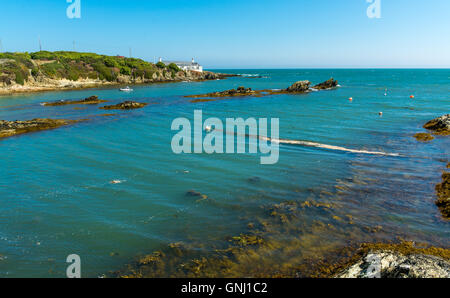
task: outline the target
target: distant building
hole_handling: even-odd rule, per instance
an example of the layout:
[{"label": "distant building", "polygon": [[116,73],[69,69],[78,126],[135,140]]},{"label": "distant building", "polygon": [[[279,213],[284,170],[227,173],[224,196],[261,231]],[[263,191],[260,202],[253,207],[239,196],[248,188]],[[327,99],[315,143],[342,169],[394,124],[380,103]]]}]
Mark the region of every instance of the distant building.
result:
[{"label": "distant building", "polygon": [[191,70],[189,71],[194,71],[203,72],[203,66],[196,62],[195,61],[193,57],[191,62],[175,61],[163,61],[161,57],[159,60],[159,61],[165,63],[163,64],[168,65],[172,63],[176,64],[181,70],[186,71]]}]

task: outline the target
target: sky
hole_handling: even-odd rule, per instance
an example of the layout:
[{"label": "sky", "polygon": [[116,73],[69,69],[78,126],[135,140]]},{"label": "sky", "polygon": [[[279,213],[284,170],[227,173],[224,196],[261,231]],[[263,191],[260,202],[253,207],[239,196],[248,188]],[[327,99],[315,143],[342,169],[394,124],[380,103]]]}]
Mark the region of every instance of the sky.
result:
[{"label": "sky", "polygon": [[1,51],[20,52],[34,52],[39,50],[39,38],[44,50],[72,50],[104,54],[129,56],[131,47],[131,55],[152,62],[159,57],[168,60],[189,60],[193,57],[208,69],[221,68],[450,68],[450,0],[379,0],[381,5],[381,18],[369,18],[367,14],[368,0],[142,0],[80,0],[81,18],[67,18],[68,0],[0,0],[0,29]]}]

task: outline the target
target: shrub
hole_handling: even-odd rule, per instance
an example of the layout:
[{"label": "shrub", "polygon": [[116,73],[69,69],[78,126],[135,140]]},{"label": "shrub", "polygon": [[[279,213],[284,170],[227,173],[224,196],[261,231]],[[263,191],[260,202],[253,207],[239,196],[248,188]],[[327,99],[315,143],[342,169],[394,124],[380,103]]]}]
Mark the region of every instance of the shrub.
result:
[{"label": "shrub", "polygon": [[168,65],[168,68],[173,71],[175,72],[179,72],[180,70],[180,68],[174,63],[172,63]]},{"label": "shrub", "polygon": [[162,69],[166,67],[166,65],[162,62],[158,62],[156,65],[157,67]]},{"label": "shrub", "polygon": [[16,77],[15,80],[17,84],[24,85],[25,78],[22,72],[20,71],[16,71],[15,74]]}]

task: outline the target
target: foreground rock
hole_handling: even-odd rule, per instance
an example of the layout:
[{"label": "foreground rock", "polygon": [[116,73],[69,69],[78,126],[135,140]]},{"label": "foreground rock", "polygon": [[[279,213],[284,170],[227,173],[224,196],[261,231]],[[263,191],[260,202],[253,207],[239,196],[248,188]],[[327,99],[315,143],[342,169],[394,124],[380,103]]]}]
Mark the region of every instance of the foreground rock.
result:
[{"label": "foreground rock", "polygon": [[293,93],[303,93],[309,91],[311,83],[311,82],[306,80],[304,81],[299,81],[295,83],[286,89],[286,92]]},{"label": "foreground rock", "polygon": [[108,101],[104,100],[101,100],[96,96],[92,96],[82,100],[68,101],[63,100],[55,102],[46,102],[42,104],[45,106],[61,106],[66,105],[85,104],[90,105],[94,104],[98,104],[103,103]]},{"label": "foreground rock", "polygon": [[[445,219],[450,219],[450,172],[445,172],[442,176],[443,182],[437,185],[436,188],[438,199],[436,202],[436,204],[440,210],[442,214]],[[449,163],[447,167],[449,167],[450,165]]]},{"label": "foreground rock", "polygon": [[0,138],[10,137],[13,136],[32,132],[53,129],[78,122],[73,120],[55,119],[33,119],[35,120],[23,121],[8,121],[0,120]]},{"label": "foreground rock", "polygon": [[450,278],[450,263],[440,258],[426,255],[414,255],[406,256],[393,252],[381,252],[374,252],[369,254],[356,264],[337,276],[339,278]]},{"label": "foreground rock", "polygon": [[410,242],[406,242],[401,244],[366,244],[361,247],[362,253],[358,260],[336,275],[337,278],[450,278],[450,250],[446,249],[433,247],[421,248],[416,247],[414,243]]},{"label": "foreground rock", "polygon": [[100,108],[100,109],[109,110],[129,110],[142,108],[148,105],[147,103],[141,103],[130,101],[125,101],[125,102],[114,105],[106,106]]},{"label": "foreground rock", "polygon": [[315,89],[319,90],[323,90],[332,89],[338,87],[338,81],[332,78],[328,80],[313,87]]},{"label": "foreground rock", "polygon": [[450,114],[448,114],[432,120],[428,122],[424,125],[424,128],[432,131],[436,135],[450,135]]}]

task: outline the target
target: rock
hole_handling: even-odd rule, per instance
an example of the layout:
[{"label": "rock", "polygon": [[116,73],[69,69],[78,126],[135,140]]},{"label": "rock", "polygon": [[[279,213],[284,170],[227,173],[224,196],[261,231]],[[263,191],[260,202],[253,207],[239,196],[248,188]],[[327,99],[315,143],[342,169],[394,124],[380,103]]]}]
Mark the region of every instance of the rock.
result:
[{"label": "rock", "polygon": [[254,91],[250,88],[246,88],[242,86],[241,86],[236,89],[233,89],[219,92],[215,92],[206,94],[197,95],[185,96],[188,97],[194,98],[203,97],[230,97],[249,96],[259,94],[257,91]]},{"label": "rock", "polygon": [[141,103],[130,101],[125,101],[125,102],[114,105],[106,106],[100,108],[100,109],[109,110],[126,110],[137,109],[142,108],[148,105],[147,103]]},{"label": "rock", "polygon": [[199,199],[195,202],[200,202],[208,199],[208,196],[196,191],[192,190],[191,190],[186,193],[187,198],[188,197],[191,197]]},{"label": "rock", "polygon": [[436,188],[438,199],[436,202],[436,204],[440,210],[444,218],[449,219],[450,219],[450,174],[449,172],[445,172],[442,176],[443,182],[437,185]]},{"label": "rock", "polygon": [[450,135],[450,114],[448,114],[432,120],[428,122],[424,125],[424,128],[433,131],[434,134],[439,135]]},{"label": "rock", "polygon": [[191,191],[186,192],[186,196],[191,197],[201,197],[202,195],[201,193],[194,190],[189,190]]},{"label": "rock", "polygon": [[97,104],[107,102],[106,100],[101,100],[96,96],[92,96],[81,100],[67,101],[63,100],[55,102],[46,102],[42,104],[45,106],[60,106],[64,105],[83,104]]},{"label": "rock", "polygon": [[352,266],[336,276],[338,278],[450,278],[450,263],[443,259],[435,256],[420,254],[414,254],[406,256],[400,253],[393,251],[375,251],[367,254],[362,259]]},{"label": "rock", "polygon": [[416,140],[423,142],[426,142],[434,140],[434,138],[431,134],[427,133],[418,133],[413,136],[417,139]]},{"label": "rock", "polygon": [[57,128],[66,125],[77,122],[73,120],[55,119],[32,119],[34,120],[22,121],[8,121],[0,120],[0,138],[3,138],[21,134],[32,132]]},{"label": "rock", "polygon": [[305,80],[303,81],[299,81],[293,84],[293,85],[286,89],[287,92],[294,93],[302,93],[308,91],[312,82]]},{"label": "rock", "polygon": [[315,89],[320,90],[336,88],[338,85],[338,81],[335,80],[332,78],[328,80],[313,87]]}]

